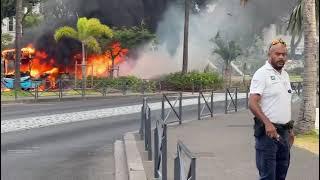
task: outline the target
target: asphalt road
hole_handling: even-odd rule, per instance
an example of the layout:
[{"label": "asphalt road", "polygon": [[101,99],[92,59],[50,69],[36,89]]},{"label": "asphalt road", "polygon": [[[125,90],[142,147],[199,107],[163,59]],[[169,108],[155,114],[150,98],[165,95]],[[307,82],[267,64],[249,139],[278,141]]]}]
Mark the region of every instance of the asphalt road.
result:
[{"label": "asphalt road", "polygon": [[[140,113],[121,115],[104,118],[71,123],[62,124],[5,133],[1,133],[1,180],[100,180],[114,180],[114,174],[113,143],[115,139],[120,139],[125,132],[138,130],[140,122]],[[43,103],[39,104],[14,104],[2,105],[1,121],[19,118],[32,117],[51,114],[61,114],[69,112],[74,112],[133,105],[141,104],[141,98],[132,98],[103,99],[93,100]],[[183,108],[183,117],[187,120],[195,120],[197,116],[197,106],[187,106]],[[223,103],[215,103],[215,113],[223,113]],[[160,110],[152,111],[152,119],[160,118]],[[173,120],[175,116],[171,115],[168,120]],[[160,99],[156,98],[149,101],[154,102]],[[242,108],[244,103],[242,101]]]}]

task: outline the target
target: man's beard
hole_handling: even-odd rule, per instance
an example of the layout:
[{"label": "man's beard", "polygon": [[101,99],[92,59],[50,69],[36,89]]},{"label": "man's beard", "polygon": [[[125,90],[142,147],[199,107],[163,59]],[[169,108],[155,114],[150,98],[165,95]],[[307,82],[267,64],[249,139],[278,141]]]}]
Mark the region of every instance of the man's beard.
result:
[{"label": "man's beard", "polygon": [[[282,70],[283,66],[284,68],[285,62],[286,61],[280,61],[276,62],[274,64],[274,62],[270,64],[274,67],[273,68],[279,71]],[[280,63],[283,65],[278,65]]]}]

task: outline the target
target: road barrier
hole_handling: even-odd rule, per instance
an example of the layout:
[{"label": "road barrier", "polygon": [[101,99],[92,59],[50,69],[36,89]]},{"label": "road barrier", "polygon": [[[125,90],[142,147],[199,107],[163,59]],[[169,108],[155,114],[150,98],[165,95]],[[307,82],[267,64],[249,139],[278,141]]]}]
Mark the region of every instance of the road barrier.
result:
[{"label": "road barrier", "polygon": [[[196,180],[196,158],[191,152],[183,143],[182,141],[178,140],[177,145],[177,156],[174,160],[174,179],[177,180]],[[184,159],[185,157],[189,159],[189,161],[187,161]]]},{"label": "road barrier", "polygon": [[[198,101],[198,120],[200,120],[207,117],[213,117],[213,90],[209,90],[205,91],[206,90],[201,90],[200,92],[199,90]],[[209,111],[209,113],[205,114],[203,114],[205,108],[206,108],[206,106]],[[210,93],[209,96],[205,96],[204,94],[205,92],[209,92]],[[201,108],[201,100],[205,101],[204,102],[203,106]]]}]

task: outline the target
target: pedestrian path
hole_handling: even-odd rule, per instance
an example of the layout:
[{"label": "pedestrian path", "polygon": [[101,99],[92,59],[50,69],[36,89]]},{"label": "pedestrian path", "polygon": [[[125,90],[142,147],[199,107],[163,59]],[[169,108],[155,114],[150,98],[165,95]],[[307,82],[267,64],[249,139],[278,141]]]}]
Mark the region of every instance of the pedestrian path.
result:
[{"label": "pedestrian path", "polygon": [[[252,115],[248,110],[244,110],[237,113],[215,115],[213,119],[203,120],[196,120],[178,125],[168,126],[168,136],[167,140],[168,146],[168,158],[167,162],[168,176],[168,180],[173,180],[174,170],[174,159],[176,156],[176,148],[178,139],[182,141],[196,157],[196,180],[219,180],[223,179],[230,180],[256,180],[258,176],[255,164],[255,155],[253,129]],[[287,178],[289,180],[319,180],[319,156],[301,148],[293,147],[291,154],[292,159]],[[143,141],[137,140],[137,145],[142,157],[144,167],[148,179],[153,179],[153,161],[147,161],[147,157],[143,145]]]}]

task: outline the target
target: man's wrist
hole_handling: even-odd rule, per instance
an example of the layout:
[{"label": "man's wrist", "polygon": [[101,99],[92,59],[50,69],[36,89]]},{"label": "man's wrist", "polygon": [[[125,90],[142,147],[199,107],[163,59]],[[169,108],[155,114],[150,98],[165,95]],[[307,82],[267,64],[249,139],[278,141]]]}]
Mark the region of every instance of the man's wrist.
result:
[{"label": "man's wrist", "polygon": [[267,118],[263,120],[264,125],[266,126],[272,124],[270,120]]}]

